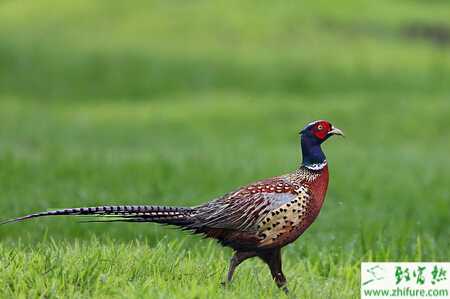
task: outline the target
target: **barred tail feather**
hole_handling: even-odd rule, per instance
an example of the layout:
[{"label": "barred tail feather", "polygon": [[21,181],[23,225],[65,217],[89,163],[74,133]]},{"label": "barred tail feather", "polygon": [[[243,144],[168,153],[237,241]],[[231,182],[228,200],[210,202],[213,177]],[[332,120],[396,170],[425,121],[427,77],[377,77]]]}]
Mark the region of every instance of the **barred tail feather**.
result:
[{"label": "barred tail feather", "polygon": [[182,207],[160,206],[102,206],[92,207],[70,208],[35,213],[1,222],[0,225],[17,222],[39,217],[52,216],[88,216],[111,217],[115,218],[111,220],[95,220],[91,222],[109,222],[113,221],[130,222],[154,222],[184,226],[192,224],[193,222],[191,215],[193,211],[191,208]]}]

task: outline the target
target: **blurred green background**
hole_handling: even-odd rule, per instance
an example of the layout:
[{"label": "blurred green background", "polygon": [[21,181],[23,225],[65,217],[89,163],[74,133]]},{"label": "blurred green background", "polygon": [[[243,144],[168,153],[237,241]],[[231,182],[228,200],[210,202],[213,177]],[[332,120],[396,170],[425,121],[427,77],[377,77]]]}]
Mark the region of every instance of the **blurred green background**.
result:
[{"label": "blurred green background", "polygon": [[[422,1],[417,0],[375,1],[212,1],[22,1],[2,0],[0,4],[0,199],[1,219],[49,208],[88,206],[100,204],[143,204],[196,205],[257,179],[277,175],[295,169],[300,161],[298,130],[313,119],[326,119],[345,131],[347,139],[331,139],[323,146],[330,165],[331,176],[327,200],[318,220],[296,243],[285,249],[287,277],[307,287],[295,268],[302,263],[316,263],[328,270],[305,267],[309,274],[329,278],[331,283],[320,287],[337,298],[351,298],[360,291],[357,271],[360,260],[448,260],[450,256],[449,184],[450,176],[450,3],[444,0]],[[211,255],[221,262],[219,272],[226,270],[226,259],[218,248],[174,230],[151,224],[83,224],[67,219],[47,219],[0,228],[0,241],[6,251],[22,243],[22,253],[50,238],[69,246],[74,238],[90,244],[92,236],[101,241],[120,243],[140,239],[151,247],[160,242],[180,242],[180,249],[191,251],[208,249]],[[352,277],[334,273],[330,265],[349,267]],[[255,261],[241,267],[250,274],[252,267],[264,267]],[[225,297],[230,298],[245,291],[243,286]],[[214,288],[207,296],[221,297]],[[259,274],[270,284],[269,273]],[[95,294],[96,289],[87,289],[89,295]]]}]

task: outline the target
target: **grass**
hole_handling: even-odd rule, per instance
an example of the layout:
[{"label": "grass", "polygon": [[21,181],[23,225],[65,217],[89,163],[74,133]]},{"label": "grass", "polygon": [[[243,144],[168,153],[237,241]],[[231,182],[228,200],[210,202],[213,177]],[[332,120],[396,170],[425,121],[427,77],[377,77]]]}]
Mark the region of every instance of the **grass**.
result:
[{"label": "grass", "polygon": [[[183,241],[170,241],[166,238],[157,245],[149,248],[148,244],[135,241],[125,244],[114,241],[102,242],[92,238],[88,243],[73,242],[61,244],[47,241],[45,245],[41,243],[26,253],[23,248],[6,250],[1,248],[1,253],[9,257],[12,262],[6,266],[8,271],[2,274],[2,281],[18,281],[13,284],[6,285],[2,293],[4,297],[15,297],[21,293],[31,297],[58,297],[62,294],[66,297],[86,297],[105,298],[118,297],[197,298],[210,297],[221,298],[236,297],[243,298],[266,297],[279,297],[280,293],[269,277],[259,273],[268,271],[263,264],[249,262],[240,269],[239,276],[232,285],[227,288],[218,287],[226,269],[227,258],[210,243],[203,246],[195,246],[198,251],[184,248]],[[353,279],[342,285],[341,281],[357,274],[358,268],[355,264],[337,265],[330,258],[324,261],[298,260],[296,264],[286,267],[287,273],[294,275],[299,272],[307,272],[308,276],[297,279],[291,286],[292,291],[303,297],[319,296],[327,297],[337,291],[342,294],[355,295],[354,290],[358,285],[358,281]],[[301,287],[306,283],[320,290],[308,289]],[[323,275],[333,275],[334,279],[328,279]],[[326,289],[320,289],[325,285]],[[56,266],[61,264],[65,267]]]},{"label": "grass", "polygon": [[[150,204],[197,205],[254,180],[291,171],[300,161],[297,131],[311,119],[327,119],[346,132],[347,139],[331,139],[324,146],[332,173],[326,203],[316,223],[296,242],[283,250],[285,270],[293,295],[304,298],[356,298],[359,293],[359,265],[361,261],[446,261],[450,255],[449,187],[450,103],[448,41],[407,34],[412,27],[449,29],[448,3],[436,0],[426,4],[415,1],[379,1],[375,7],[368,1],[343,1],[339,10],[325,2],[286,5],[254,2],[214,5],[203,0],[188,5],[154,1],[123,6],[119,2],[98,0],[73,3],[44,1],[33,3],[6,1],[0,3],[0,198],[1,219],[50,208],[85,206],[100,204]],[[154,224],[79,224],[72,217],[31,221],[0,228],[0,297],[236,298],[281,297],[264,264],[256,260],[245,262],[237,271],[233,284],[227,288],[219,287],[227,268],[231,250],[219,248],[214,242]]]},{"label": "grass", "polygon": [[[325,1],[316,1],[309,3],[259,3],[252,1],[230,5],[227,0],[216,3],[201,0],[191,4],[168,4],[164,1],[136,1],[136,5],[124,5],[122,1],[79,1],[75,4],[68,0],[59,2],[40,0],[32,4],[14,1],[5,1],[0,12],[0,89],[2,93],[35,98],[72,98],[78,100],[92,100],[96,98],[119,99],[149,99],[173,93],[210,92],[234,90],[261,95],[285,93],[315,93],[401,91],[436,93],[448,90],[446,78],[450,76],[450,56],[447,49],[450,40],[448,29],[450,17],[447,3],[436,1],[432,4],[411,0],[379,1],[375,4],[371,1],[345,0],[338,8]],[[442,31],[442,39],[419,33],[427,30],[437,35]]]}]

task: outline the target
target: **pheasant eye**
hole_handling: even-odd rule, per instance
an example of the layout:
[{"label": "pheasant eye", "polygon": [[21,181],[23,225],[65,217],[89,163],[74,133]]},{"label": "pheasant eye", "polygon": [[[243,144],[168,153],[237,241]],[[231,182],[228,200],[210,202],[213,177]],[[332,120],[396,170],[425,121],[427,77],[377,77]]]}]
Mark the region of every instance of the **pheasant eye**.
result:
[{"label": "pheasant eye", "polygon": [[323,126],[322,125],[318,125],[317,128],[318,130],[322,130],[323,128]]}]

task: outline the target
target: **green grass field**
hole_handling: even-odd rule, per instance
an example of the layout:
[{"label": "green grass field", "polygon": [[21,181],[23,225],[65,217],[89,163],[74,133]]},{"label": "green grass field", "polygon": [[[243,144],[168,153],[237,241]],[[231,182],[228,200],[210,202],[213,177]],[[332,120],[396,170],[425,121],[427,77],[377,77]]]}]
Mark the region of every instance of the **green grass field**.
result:
[{"label": "green grass field", "polygon": [[[39,1],[32,2],[0,1],[0,219],[47,209],[108,204],[140,204],[197,205],[252,181],[291,171],[300,161],[298,130],[313,119],[326,119],[345,131],[347,139],[332,139],[323,146],[330,165],[330,184],[325,205],[317,221],[300,239],[283,250],[285,273],[294,298],[359,298],[359,266],[361,261],[448,261],[450,257],[449,187],[450,177],[450,5],[445,1],[356,1],[300,3],[244,2],[177,2],[159,1],[126,3],[118,1]],[[208,240],[156,224],[82,224],[75,218],[42,219],[0,227],[0,298],[277,298],[286,296],[276,288],[265,265],[254,258],[239,267],[231,287],[221,288],[231,252]]]}]

